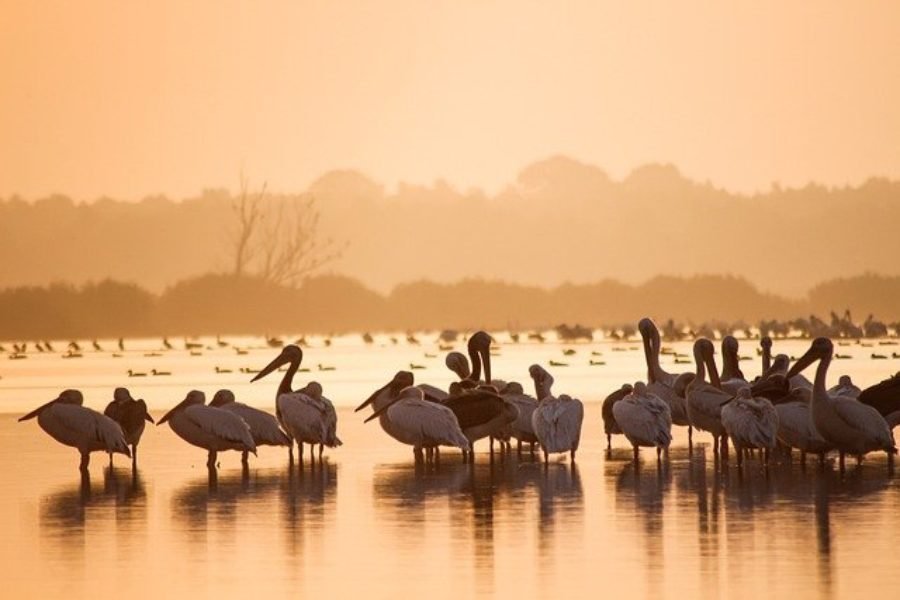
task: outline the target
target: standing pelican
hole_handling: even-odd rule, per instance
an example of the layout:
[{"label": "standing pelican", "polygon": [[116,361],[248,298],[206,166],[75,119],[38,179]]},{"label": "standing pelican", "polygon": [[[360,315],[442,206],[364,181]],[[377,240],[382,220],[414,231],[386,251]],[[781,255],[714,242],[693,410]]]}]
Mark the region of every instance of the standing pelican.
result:
[{"label": "standing pelican", "polygon": [[731,335],[726,335],[722,340],[721,346],[722,352],[722,371],[720,381],[723,390],[735,396],[740,389],[748,385],[747,381],[739,366],[739,344],[736,338]]},{"label": "standing pelican", "polygon": [[[714,439],[714,453],[727,454],[727,434],[721,420],[721,409],[733,396],[721,390],[718,374],[713,358],[714,349],[712,343],[706,338],[699,338],[694,345],[694,355],[696,366],[696,374],[688,386],[686,392],[688,416],[693,426],[704,431],[710,432]],[[705,381],[706,369],[708,368],[711,384]]]},{"label": "standing pelican", "polygon": [[230,411],[206,405],[205,393],[193,389],[186,395],[185,399],[164,415],[157,424],[158,426],[168,422],[171,428],[177,435],[190,444],[206,449],[208,453],[207,467],[215,469],[218,452],[228,450],[248,451],[256,454],[256,447],[248,425],[241,417]]},{"label": "standing pelican", "polygon": [[367,422],[377,417],[384,431],[399,442],[413,446],[416,463],[423,461],[423,448],[430,450],[442,445],[457,447],[468,453],[471,449],[471,444],[462,431],[452,410],[442,404],[425,400],[421,389],[413,387],[413,374],[407,371],[399,371],[390,382],[373,393],[369,398],[356,408],[357,412],[370,405],[373,409],[373,414],[365,420]]},{"label": "standing pelican", "polygon": [[626,396],[632,393],[634,387],[630,384],[624,384],[621,388],[608,395],[604,400],[602,405],[601,414],[604,426],[604,432],[607,438],[607,450],[611,450],[611,437],[615,434],[622,434],[623,432],[616,419],[614,414],[613,407]]},{"label": "standing pelican", "polygon": [[[279,446],[291,446],[293,441],[281,430],[275,417],[266,412],[235,401],[235,395],[229,390],[223,389],[216,392],[209,406],[223,409],[231,412],[242,418],[249,426],[251,435],[256,446],[266,445]],[[242,463],[246,465],[248,461],[248,450],[243,450],[242,455]]]},{"label": "standing pelican", "polygon": [[638,328],[642,338],[644,352],[648,370],[648,392],[660,398],[669,405],[673,424],[688,427],[689,446],[692,442],[692,427],[687,412],[687,402],[683,392],[678,392],[685,389],[691,373],[673,374],[664,371],[660,364],[661,340],[658,328],[650,318],[644,318],[639,321]]},{"label": "standing pelican", "polygon": [[[130,394],[129,390],[123,387],[119,387],[114,390],[114,400],[109,403],[104,411],[104,415],[118,423],[122,429],[127,443],[131,446],[131,455],[133,467],[137,467],[137,447],[145,427],[146,420],[154,424],[153,418],[148,413],[146,404],[143,399],[135,400]],[[113,455],[110,451],[110,464],[112,464]]]},{"label": "standing pelican", "polygon": [[820,435],[814,426],[810,412],[811,392],[805,388],[799,387],[792,390],[787,397],[775,405],[775,409],[778,416],[778,427],[777,436],[779,441],[789,447],[798,449],[800,453],[801,464],[805,464],[807,453],[818,454],[820,465],[824,464],[825,453],[834,448]]},{"label": "standing pelican", "polygon": [[840,465],[843,470],[844,453],[855,454],[860,462],[865,454],[872,451],[885,450],[891,460],[896,450],[892,433],[886,421],[876,409],[852,398],[844,396],[829,396],[826,387],[827,372],[833,355],[833,343],[827,338],[821,337],[814,340],[810,348],[794,365],[788,373],[789,378],[814,362],[819,361],[813,386],[811,405],[811,413],[813,424],[820,435],[840,452]]},{"label": "standing pelican", "polygon": [[128,445],[121,427],[114,421],[108,417],[83,406],[83,395],[79,390],[66,389],[58,397],[18,419],[19,423],[37,417],[39,426],[49,435],[62,444],[77,448],[81,455],[80,470],[85,473],[89,467],[90,452],[96,451],[117,452],[130,457]]},{"label": "standing pelican", "polygon": [[521,455],[522,443],[528,443],[533,453],[534,444],[538,442],[533,426],[532,417],[534,411],[538,405],[538,401],[533,397],[524,393],[522,385],[517,382],[510,382],[501,390],[500,395],[505,402],[513,405],[517,411],[516,419],[506,427],[508,436],[517,440],[517,453]]},{"label": "standing pelican", "polygon": [[672,438],[671,433],[672,420],[670,408],[668,404],[656,396],[648,392],[646,385],[642,382],[636,382],[633,387],[632,392],[626,395],[619,401],[612,405],[612,409],[616,422],[633,447],[634,459],[636,463],[639,458],[639,446],[656,447],[657,451],[657,459],[660,460],[662,450],[668,450]]},{"label": "standing pelican", "polygon": [[540,366],[535,364],[529,367],[529,373],[534,382],[536,393],[539,403],[532,416],[533,428],[543,450],[545,463],[549,461],[549,454],[570,452],[570,457],[573,462],[579,445],[584,412],[583,405],[580,400],[574,399],[567,395],[553,396],[551,390],[554,380],[550,374]]},{"label": "standing pelican", "polygon": [[738,466],[742,466],[744,449],[763,449],[765,454],[764,461],[768,461],[768,451],[774,448],[776,443],[778,427],[778,415],[772,403],[765,398],[753,397],[750,386],[746,385],[739,389],[736,397],[721,408],[721,422],[727,434],[731,439],[736,451]]},{"label": "standing pelican", "polygon": [[[250,382],[255,382],[287,363],[288,367],[276,392],[276,417],[284,429],[298,445],[299,457],[302,462],[303,455],[303,443],[311,444],[313,453],[315,445],[319,444],[319,456],[321,460],[324,446],[336,447],[342,444],[336,433],[337,416],[332,403],[321,395],[321,386],[317,385],[310,389],[319,391],[317,398],[315,393],[311,394],[292,390],[293,377],[299,368],[303,358],[302,350],[297,345],[287,345],[276,358],[257,374]],[[290,449],[290,458],[293,462],[293,445]]]}]

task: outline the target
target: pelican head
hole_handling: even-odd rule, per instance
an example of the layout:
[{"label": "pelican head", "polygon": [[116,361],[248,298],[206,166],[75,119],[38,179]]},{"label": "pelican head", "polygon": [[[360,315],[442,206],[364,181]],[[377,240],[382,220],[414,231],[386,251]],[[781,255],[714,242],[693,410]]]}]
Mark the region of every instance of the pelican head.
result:
[{"label": "pelican head", "polygon": [[545,396],[549,395],[554,379],[551,374],[539,365],[535,364],[529,367],[529,374],[534,382],[537,399],[540,400]]},{"label": "pelican head", "polygon": [[185,399],[165,414],[157,423],[157,425],[161,425],[171,418],[176,413],[192,405],[201,405],[205,404],[206,400],[205,394],[201,391],[197,390],[191,390],[186,395]]},{"label": "pelican head", "polygon": [[449,352],[445,359],[445,365],[452,371],[457,374],[460,379],[467,379],[471,373],[468,360],[465,355],[459,352]]},{"label": "pelican head", "polygon": [[37,416],[45,409],[53,404],[57,403],[83,405],[83,395],[79,390],[71,389],[66,389],[59,394],[56,398],[42,405],[29,413],[18,419],[19,422],[29,420]]},{"label": "pelican head", "polygon": [[760,345],[763,349],[770,350],[771,350],[772,344],[773,344],[772,339],[768,336],[763,336],[760,341]]},{"label": "pelican head", "polygon": [[367,399],[355,409],[356,413],[372,403],[380,394],[386,390],[390,390],[390,398],[396,398],[402,389],[412,386],[414,382],[414,375],[409,371],[398,371],[388,383],[377,390]]},{"label": "pelican head", "polygon": [[646,339],[652,339],[654,333],[658,331],[658,330],[654,322],[649,317],[645,317],[640,320],[638,324],[638,329],[642,337]]},{"label": "pelican head", "polygon": [[738,389],[737,398],[748,399],[752,398],[752,391],[750,386],[744,386]]},{"label": "pelican head", "polygon": [[216,392],[209,405],[213,407],[221,407],[231,403],[235,402],[235,395],[231,390],[221,389]]},{"label": "pelican head", "polygon": [[839,385],[842,386],[852,386],[853,384],[851,377],[848,375],[841,375],[839,378]]},{"label": "pelican head", "polygon": [[118,387],[114,389],[113,399],[114,401],[120,403],[129,401],[133,400],[128,389],[124,387]]},{"label": "pelican head", "polygon": [[493,340],[490,335],[483,331],[478,331],[469,338],[468,343],[468,352],[470,360],[472,364],[472,372],[469,377],[476,381],[480,379],[482,367],[484,370],[484,378],[486,382],[491,382],[490,346]]},{"label": "pelican head", "polygon": [[813,341],[808,351],[799,359],[795,363],[787,373],[787,377],[790,378],[798,374],[811,364],[817,360],[825,360],[830,361],[833,353],[833,344],[830,339],[823,337],[819,337]]},{"label": "pelican head", "polygon": [[790,359],[787,354],[777,354],[773,359],[771,370],[775,372],[785,372],[788,370]]},{"label": "pelican head", "polygon": [[686,372],[679,375],[674,382],[672,387],[677,396],[684,398],[686,393],[687,388],[697,375],[692,372]]},{"label": "pelican head", "polygon": [[300,391],[310,397],[316,399],[321,399],[323,392],[322,385],[315,381],[311,381],[305,386]]},{"label": "pelican head", "polygon": [[303,358],[303,353],[299,346],[291,344],[284,347],[279,355],[250,380],[254,382],[264,377],[285,364],[295,364],[298,368],[301,363]]},{"label": "pelican head", "polygon": [[407,399],[424,401],[424,394],[422,390],[413,386],[404,388],[384,406],[377,410],[365,420],[366,423],[378,417],[391,406],[401,400]]},{"label": "pelican head", "polygon": [[637,395],[645,395],[647,391],[646,384],[643,382],[639,381],[635,382],[632,388],[633,393]]},{"label": "pelican head", "polygon": [[737,355],[739,348],[739,344],[736,338],[731,335],[726,335],[722,340],[722,344],[723,356],[726,352],[731,354]]}]

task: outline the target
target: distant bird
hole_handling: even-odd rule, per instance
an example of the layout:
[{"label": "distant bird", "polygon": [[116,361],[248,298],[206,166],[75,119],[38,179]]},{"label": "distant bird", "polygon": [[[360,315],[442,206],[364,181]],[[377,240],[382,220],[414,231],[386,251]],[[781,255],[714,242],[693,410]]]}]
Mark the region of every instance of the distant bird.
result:
[{"label": "distant bird", "polygon": [[73,340],[74,341],[70,341],[67,347],[68,349],[73,351],[75,352],[79,352],[82,350],[77,342]]},{"label": "distant bird", "polygon": [[231,369],[225,368],[218,366],[215,367],[215,372],[218,374],[228,374],[233,372],[233,370]]},{"label": "distant bird", "polygon": [[374,413],[367,418],[365,422],[378,418],[383,430],[399,442],[413,446],[415,461],[424,462],[423,449],[427,451],[429,457],[434,456],[434,450],[440,446],[458,447],[465,453],[471,451],[471,444],[462,431],[456,417],[451,409],[439,403],[425,400],[421,389],[412,386],[414,381],[412,373],[400,370],[389,383],[377,390],[365,401],[356,408],[357,412],[371,404]]},{"label": "distant bird", "polygon": [[367,344],[371,344],[375,341],[374,340],[373,336],[369,333],[367,332],[362,335],[363,342]]},{"label": "distant bird", "polygon": [[218,334],[216,338],[218,347],[227,347],[230,345],[229,342],[222,340],[220,336]]},{"label": "distant bird", "polygon": [[778,422],[778,414],[771,402],[764,398],[753,398],[750,386],[746,385],[738,390],[736,397],[721,408],[721,422],[736,451],[738,467],[742,466],[745,450],[753,449],[763,449],[766,463],[769,450],[774,449],[777,440]]},{"label": "distant bird", "polygon": [[825,387],[828,368],[833,355],[833,343],[827,338],[821,337],[814,340],[810,348],[795,364],[788,373],[789,377],[805,368],[812,363],[818,361],[811,401],[811,415],[815,428],[824,439],[835,447],[840,452],[840,465],[843,470],[845,453],[856,455],[859,461],[867,452],[884,450],[890,458],[897,452],[891,430],[886,421],[876,409],[855,399],[843,396],[830,397]]},{"label": "distant bird", "polygon": [[122,339],[121,337],[119,338],[118,339],[118,347],[120,351],[124,351],[125,350],[123,337]]},{"label": "distant bird", "polygon": [[336,367],[332,366],[328,366],[320,363],[317,366],[318,370],[321,372],[334,371]]},{"label": "distant bird", "polygon": [[[255,382],[284,365],[288,367],[276,392],[276,416],[284,429],[298,445],[300,460],[303,456],[303,443],[319,446],[319,456],[321,460],[324,445],[333,448],[343,444],[336,434],[337,417],[334,407],[330,401],[321,395],[321,386],[313,381],[302,390],[292,391],[292,381],[302,362],[303,351],[297,345],[288,345],[283,348],[280,354],[254,377],[250,382]],[[293,447],[291,446],[290,457],[293,461]]]},{"label": "distant bird", "polygon": [[[104,415],[116,422],[121,427],[126,441],[131,447],[132,466],[137,467],[137,447],[144,430],[146,421],[155,422],[148,412],[146,404],[142,399],[136,400],[131,396],[129,390],[123,387],[119,387],[114,390],[113,401],[109,403],[104,411]],[[112,464],[113,455],[110,451],[110,464]]]},{"label": "distant bird", "polygon": [[421,370],[426,369],[426,366],[424,365],[413,363],[409,363],[410,370]]},{"label": "distant bird", "polygon": [[584,412],[583,406],[580,400],[574,399],[567,395],[553,396],[551,390],[554,379],[546,370],[536,364],[529,367],[529,374],[533,379],[539,404],[532,416],[534,430],[543,450],[545,462],[549,461],[549,454],[569,452],[571,460],[575,461],[575,455],[579,445]]},{"label": "distant bird", "polygon": [[130,457],[130,451],[121,427],[114,421],[108,417],[83,406],[83,396],[80,391],[69,389],[63,391],[58,397],[17,420],[21,422],[37,417],[39,426],[49,435],[62,444],[77,448],[81,454],[80,471],[87,472],[91,451],[118,452]]},{"label": "distant bird", "polygon": [[671,431],[672,421],[670,408],[667,403],[655,395],[648,392],[646,385],[642,382],[636,382],[633,387],[632,391],[613,404],[611,408],[616,422],[625,436],[632,445],[635,463],[639,458],[639,447],[644,446],[657,448],[657,460],[660,460],[662,451],[667,451],[672,440]]},{"label": "distant bird", "polygon": [[163,345],[166,350],[173,350],[174,348],[173,346],[165,336],[162,341]]},{"label": "distant bird", "polygon": [[144,372],[141,372],[135,371],[131,369],[128,369],[127,373],[129,377],[146,377],[148,373]]},{"label": "distant bird", "polygon": [[604,399],[601,410],[601,414],[604,426],[604,430],[607,440],[607,451],[612,449],[611,443],[612,435],[622,434],[623,433],[615,418],[612,407],[626,396],[632,393],[634,387],[630,384],[625,384],[610,394]]},{"label": "distant bird", "polygon": [[96,339],[94,339],[93,341],[92,339],[92,344],[95,351],[99,351],[97,352],[103,351],[103,349],[100,345]]},{"label": "distant bird", "polygon": [[207,467],[213,470],[216,466],[217,453],[221,451],[233,450],[256,453],[256,446],[247,423],[235,413],[205,404],[206,398],[202,391],[192,390],[186,396],[184,400],[173,408],[160,419],[157,426],[169,422],[170,427],[177,435],[190,444],[206,449],[208,453]]},{"label": "distant bird", "polygon": [[[266,412],[235,401],[235,395],[229,390],[224,389],[216,392],[209,406],[219,408],[230,411],[242,418],[249,426],[251,435],[257,447],[264,445],[281,446],[292,446],[292,441],[289,436],[282,431],[276,418],[272,415]],[[248,450],[243,450],[242,455],[242,464],[248,464]]]},{"label": "distant bird", "polygon": [[154,368],[150,371],[153,376],[171,376],[171,372],[167,371],[161,371]]}]

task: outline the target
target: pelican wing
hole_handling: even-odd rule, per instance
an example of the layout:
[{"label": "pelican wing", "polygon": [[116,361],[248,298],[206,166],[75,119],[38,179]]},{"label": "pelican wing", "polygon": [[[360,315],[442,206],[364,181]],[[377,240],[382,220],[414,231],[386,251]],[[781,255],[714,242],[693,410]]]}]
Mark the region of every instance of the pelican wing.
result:
[{"label": "pelican wing", "polygon": [[773,405],[765,399],[745,398],[738,398],[721,409],[721,415],[722,423],[731,438],[740,445],[761,448],[769,448],[774,447],[778,428],[778,416]]},{"label": "pelican wing", "polygon": [[276,402],[281,421],[290,436],[299,441],[304,441],[308,443],[320,443],[333,447],[343,443],[336,437],[336,429],[337,417],[332,403],[324,397],[315,398],[301,392],[294,392],[279,395]]},{"label": "pelican wing", "polygon": [[416,385],[423,393],[425,398],[430,401],[437,402],[444,402],[450,397],[449,393],[435,386],[425,383]]},{"label": "pelican wing", "polygon": [[221,407],[221,408],[240,416],[249,426],[252,437],[257,445],[278,445],[291,446],[291,440],[280,428],[274,416],[266,412],[239,402],[231,402]]},{"label": "pelican wing", "polygon": [[894,376],[888,379],[863,390],[859,395],[859,401],[876,409],[882,416],[886,416],[895,412],[900,411],[900,376]]},{"label": "pelican wing", "polygon": [[514,429],[521,432],[533,434],[532,415],[538,404],[537,399],[525,394],[504,394],[502,397],[504,401],[515,406],[518,412],[518,416],[513,425]]},{"label": "pelican wing", "polygon": [[854,399],[845,397],[839,397],[832,400],[832,405],[837,416],[849,427],[857,431],[863,431],[869,433],[880,448],[887,450],[894,447],[893,435],[888,424],[877,410]]},{"label": "pelican wing", "polygon": [[671,413],[668,405],[660,399],[654,396],[637,397],[633,395],[613,405],[612,409],[615,419],[627,437],[644,445],[654,445],[667,446],[671,440]]},{"label": "pelican wing", "polygon": [[504,409],[504,400],[496,394],[481,390],[467,392],[448,398],[444,405],[451,409],[456,418],[461,429],[466,430],[472,427],[486,423],[500,415]]},{"label": "pelican wing", "polygon": [[60,425],[75,432],[86,435],[88,439],[100,442],[108,452],[118,452],[130,456],[130,452],[121,427],[114,421],[108,417],[90,409],[74,403],[62,403],[54,406],[53,410]]},{"label": "pelican wing", "polygon": [[200,429],[209,434],[225,440],[241,444],[247,449],[255,453],[256,446],[247,423],[238,415],[223,409],[199,404],[194,404],[183,409],[185,417]]},{"label": "pelican wing", "polygon": [[388,410],[388,417],[392,424],[400,428],[410,431],[420,431],[423,438],[433,441],[434,445],[446,445],[455,446],[465,450],[470,450],[470,443],[463,433],[454,412],[446,406],[425,400],[413,399],[406,399],[392,405]]}]

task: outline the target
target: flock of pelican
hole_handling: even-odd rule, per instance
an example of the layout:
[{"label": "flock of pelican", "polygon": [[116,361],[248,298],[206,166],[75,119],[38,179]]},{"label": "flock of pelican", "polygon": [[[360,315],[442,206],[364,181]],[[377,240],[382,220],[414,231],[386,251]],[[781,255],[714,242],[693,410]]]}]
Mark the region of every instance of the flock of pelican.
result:
[{"label": "flock of pelican", "polygon": [[[658,461],[670,448],[673,425],[687,427],[689,448],[693,446],[694,429],[710,433],[715,456],[726,459],[730,439],[740,467],[747,456],[758,449],[766,463],[774,451],[817,454],[822,462],[827,452],[837,451],[842,470],[846,453],[861,458],[872,451],[897,452],[891,428],[900,423],[900,376],[860,391],[848,376],[842,376],[837,386],[826,388],[826,379],[834,348],[829,338],[817,338],[793,366],[786,355],[771,356],[772,341],[765,337],[761,340],[762,374],[748,381],[739,367],[738,340],[728,335],[722,341],[722,374],[715,363],[713,343],[705,337],[694,341],[694,371],[677,374],[665,372],[660,363],[661,341],[657,325],[647,317],[639,322],[647,368],[647,380],[625,384],[606,398],[601,411],[609,450],[615,433],[625,435],[638,462],[640,446],[656,448]],[[365,422],[377,419],[386,434],[413,449],[415,462],[438,462],[441,446],[458,448],[465,460],[474,460],[475,442],[488,437],[492,454],[497,441],[502,451],[509,451],[514,439],[519,453],[539,447],[546,463],[550,454],[568,453],[573,462],[579,447],[584,411],[581,401],[565,394],[553,395],[554,376],[537,363],[528,369],[535,396],[527,395],[521,383],[492,378],[491,337],[481,330],[468,339],[468,356],[452,351],[444,362],[458,377],[447,390],[425,383],[416,384],[411,371],[400,371],[355,409],[372,408]],[[208,452],[207,467],[215,469],[219,451],[240,450],[244,465],[260,445],[287,446],[292,464],[296,442],[301,463],[306,443],[314,461],[316,445],[320,462],[325,447],[339,447],[336,410],[317,381],[295,390],[292,382],[301,365],[304,353],[297,345],[288,345],[250,381],[256,381],[286,366],[275,395],[275,415],[237,402],[231,390],[219,390],[208,405],[204,393],[193,389],[155,424],[166,424],[185,441]],[[18,420],[37,418],[39,426],[60,443],[77,448],[81,455],[80,469],[87,470],[91,451],[129,455],[136,466],[138,444],[147,421],[154,422],[143,400],[134,400],[126,388],[118,388],[103,414],[84,406],[81,392],[70,389]],[[812,383],[801,373],[818,361]]]}]

